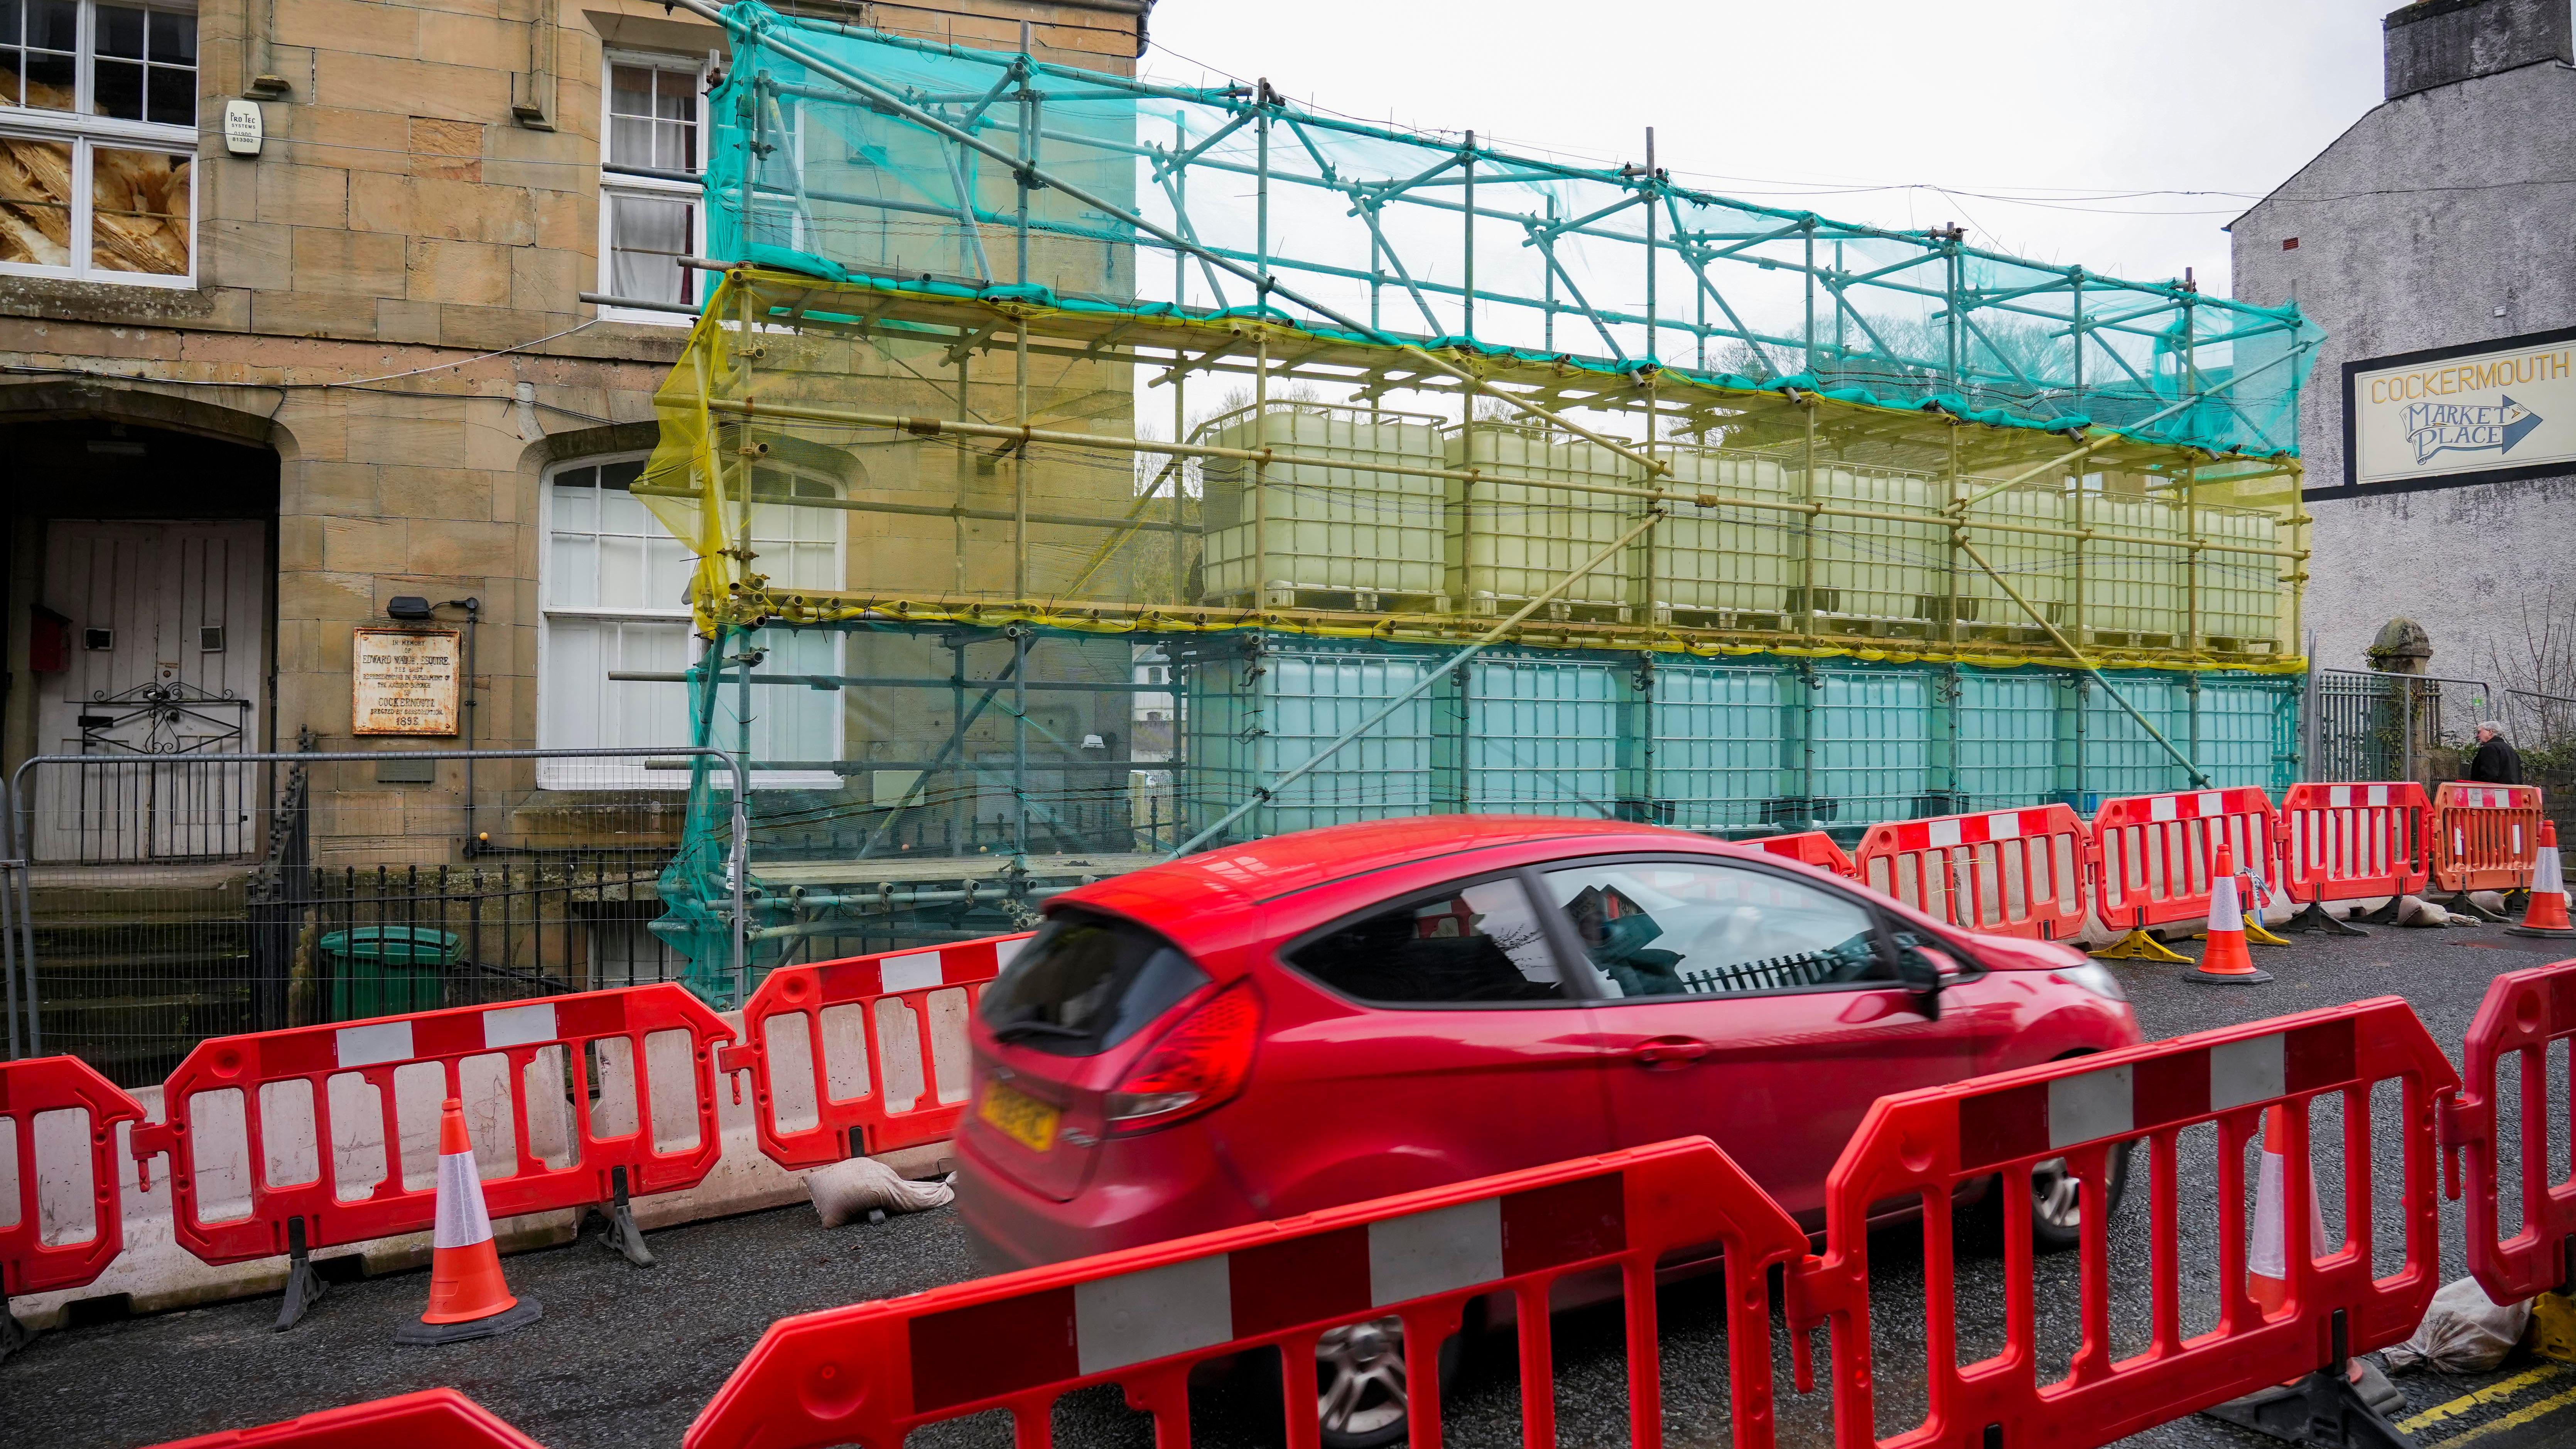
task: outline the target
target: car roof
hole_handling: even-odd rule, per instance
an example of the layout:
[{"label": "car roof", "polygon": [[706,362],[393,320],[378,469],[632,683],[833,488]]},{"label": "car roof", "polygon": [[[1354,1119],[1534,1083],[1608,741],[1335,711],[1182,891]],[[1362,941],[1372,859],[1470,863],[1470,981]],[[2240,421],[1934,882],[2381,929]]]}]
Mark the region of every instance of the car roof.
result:
[{"label": "car roof", "polygon": [[1087,907],[1126,916],[1178,940],[1224,933],[1257,905],[1295,892],[1397,866],[1457,854],[1558,839],[1581,842],[1584,850],[1691,848],[1716,853],[1735,853],[1719,842],[1687,832],[1627,822],[1565,817],[1492,815],[1433,815],[1345,824],[1273,836],[1157,864],[1076,889],[1050,901],[1047,908]]}]

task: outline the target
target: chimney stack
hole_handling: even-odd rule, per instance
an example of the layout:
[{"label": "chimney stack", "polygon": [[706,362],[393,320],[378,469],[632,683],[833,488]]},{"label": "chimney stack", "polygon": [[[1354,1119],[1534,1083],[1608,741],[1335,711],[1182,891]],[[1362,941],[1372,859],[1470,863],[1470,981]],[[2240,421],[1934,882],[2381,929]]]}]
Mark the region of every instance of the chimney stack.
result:
[{"label": "chimney stack", "polygon": [[2542,62],[2576,63],[2571,45],[2570,0],[2417,0],[2385,16],[2385,94],[2388,99]]}]

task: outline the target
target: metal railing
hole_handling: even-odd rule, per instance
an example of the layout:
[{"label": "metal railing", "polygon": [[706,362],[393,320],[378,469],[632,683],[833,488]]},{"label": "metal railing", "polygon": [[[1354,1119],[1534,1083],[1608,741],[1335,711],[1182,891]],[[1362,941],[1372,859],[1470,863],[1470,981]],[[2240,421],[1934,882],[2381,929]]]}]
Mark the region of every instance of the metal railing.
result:
[{"label": "metal railing", "polygon": [[2311,707],[2316,735],[2309,778],[2320,781],[2433,780],[2452,777],[2456,754],[2472,743],[2477,722],[2502,713],[2501,695],[2485,681],[2421,675],[2318,669],[2314,677]]},{"label": "metal railing", "polygon": [[[48,754],[23,762],[0,797],[0,1008],[11,1058],[75,1050],[118,1081],[150,1081],[203,1036],[673,978],[682,957],[651,928],[665,912],[659,884],[684,842],[672,812],[671,839],[642,844],[495,845],[471,828],[456,831],[462,863],[421,862],[421,848],[448,854],[444,815],[457,809],[438,796],[398,797],[380,787],[331,795],[320,832],[311,772],[317,766],[392,766],[404,761],[667,760],[674,771],[701,757],[731,781],[723,861],[704,862],[709,879],[697,893],[720,919],[727,977],[745,991],[746,772],[736,759],[710,747],[263,753],[153,760],[142,768],[248,774],[283,765],[274,798],[240,810],[240,848],[180,879],[168,858],[124,851],[113,862],[152,867],[137,878],[99,875],[76,854],[40,909],[29,807],[41,772],[132,771],[133,759]],[[413,854],[401,865],[352,858],[371,845]],[[593,808],[625,825],[625,803]],[[265,856],[249,858],[265,834]]]}]

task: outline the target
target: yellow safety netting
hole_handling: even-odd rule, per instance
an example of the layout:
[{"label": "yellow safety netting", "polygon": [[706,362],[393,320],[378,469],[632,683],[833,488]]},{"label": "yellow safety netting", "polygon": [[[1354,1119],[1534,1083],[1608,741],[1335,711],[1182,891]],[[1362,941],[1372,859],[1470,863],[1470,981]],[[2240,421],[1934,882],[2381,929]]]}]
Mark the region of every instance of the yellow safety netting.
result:
[{"label": "yellow safety netting", "polygon": [[701,623],[1011,624],[1110,634],[1262,629],[1334,638],[1466,639],[1540,594],[1655,508],[1664,515],[1632,548],[1563,589],[1516,631],[1520,642],[1717,656],[1759,653],[1984,664],[2057,663],[2294,671],[2305,527],[2294,460],[2226,457],[2099,432],[2065,436],[1805,394],[1733,389],[1678,376],[1604,374],[1461,346],[1423,354],[1228,317],[1120,317],[924,284],[901,288],[739,268],[725,277],[657,398],[662,440],[636,492],[697,560],[693,598]]}]

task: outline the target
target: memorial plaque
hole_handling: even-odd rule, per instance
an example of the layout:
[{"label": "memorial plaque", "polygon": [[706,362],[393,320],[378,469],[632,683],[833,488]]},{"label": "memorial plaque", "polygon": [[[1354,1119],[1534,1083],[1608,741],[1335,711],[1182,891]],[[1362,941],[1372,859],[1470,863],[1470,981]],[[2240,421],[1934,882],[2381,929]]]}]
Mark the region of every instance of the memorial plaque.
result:
[{"label": "memorial plaque", "polygon": [[353,734],[361,736],[451,736],[458,735],[461,632],[453,629],[395,629],[360,627],[353,632]]}]

